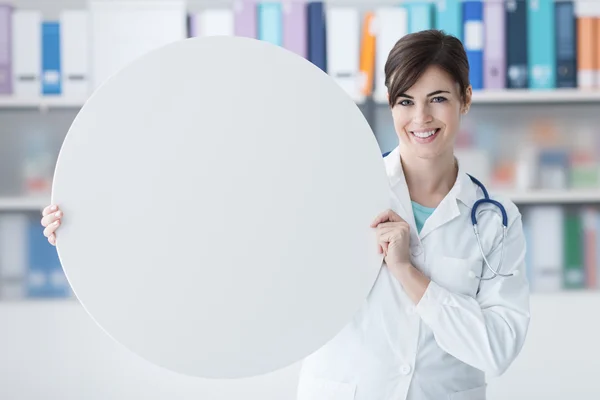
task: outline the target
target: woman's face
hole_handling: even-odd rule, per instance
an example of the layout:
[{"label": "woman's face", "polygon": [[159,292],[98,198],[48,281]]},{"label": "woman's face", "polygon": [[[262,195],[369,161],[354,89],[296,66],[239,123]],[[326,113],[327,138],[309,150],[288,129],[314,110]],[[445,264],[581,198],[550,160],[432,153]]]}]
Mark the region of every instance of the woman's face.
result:
[{"label": "woman's face", "polygon": [[473,93],[470,86],[467,91],[467,102],[464,106],[460,97],[459,86],[448,73],[436,66],[431,66],[410,89],[397,98],[392,107],[392,114],[395,130],[398,136],[400,147],[403,153],[412,155],[417,157],[430,159],[453,153],[454,140],[459,128],[461,114],[465,112],[470,104],[471,93]]}]

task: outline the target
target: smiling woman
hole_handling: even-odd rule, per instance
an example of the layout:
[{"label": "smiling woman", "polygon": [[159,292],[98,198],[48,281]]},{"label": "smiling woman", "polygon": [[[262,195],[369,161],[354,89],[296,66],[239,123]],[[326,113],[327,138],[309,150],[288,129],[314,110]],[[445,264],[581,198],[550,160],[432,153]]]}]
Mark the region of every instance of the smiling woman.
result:
[{"label": "smiling woman", "polygon": [[[471,211],[482,203],[478,202],[487,192],[463,170],[454,155],[454,144],[462,116],[469,109],[472,94],[467,56],[462,43],[456,38],[435,29],[404,35],[394,46],[385,65],[386,84],[389,104],[400,145],[385,157],[392,207],[375,218],[373,224],[385,264],[362,309],[337,337],[304,361],[298,389],[299,400],[334,398],[340,400],[429,399],[482,400],[486,398],[486,375],[499,376],[506,370],[521,351],[529,325],[529,289],[525,271],[525,242],[519,210],[510,200],[501,198],[493,198],[507,210],[506,229],[495,212],[476,213],[479,238],[484,245],[480,248],[471,223]],[[484,257],[490,265],[500,268],[507,278],[489,279],[489,272],[484,278]]]},{"label": "smiling woman", "polygon": [[445,162],[454,157],[452,150],[456,133],[460,124],[460,115],[466,113],[470,105],[472,92],[469,82],[469,64],[462,44],[456,37],[445,35],[439,31],[432,30],[403,38],[390,53],[385,69],[387,79],[385,83],[388,88],[388,100],[402,149],[402,156],[430,159],[445,155]]}]

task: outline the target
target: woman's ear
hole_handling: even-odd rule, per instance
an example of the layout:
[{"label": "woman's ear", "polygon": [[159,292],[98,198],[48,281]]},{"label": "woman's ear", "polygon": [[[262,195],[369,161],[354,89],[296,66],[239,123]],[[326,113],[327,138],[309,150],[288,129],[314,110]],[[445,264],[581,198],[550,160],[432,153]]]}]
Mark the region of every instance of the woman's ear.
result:
[{"label": "woman's ear", "polygon": [[465,91],[465,96],[464,103],[461,109],[461,114],[466,114],[469,110],[471,105],[472,99],[472,87],[470,84]]}]

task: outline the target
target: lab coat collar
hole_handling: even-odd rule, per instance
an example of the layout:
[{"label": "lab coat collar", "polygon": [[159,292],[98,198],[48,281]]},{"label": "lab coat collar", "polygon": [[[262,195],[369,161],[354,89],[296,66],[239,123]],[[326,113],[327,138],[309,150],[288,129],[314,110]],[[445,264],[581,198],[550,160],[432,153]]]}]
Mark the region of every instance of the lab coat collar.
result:
[{"label": "lab coat collar", "polygon": [[[477,185],[471,181],[470,177],[463,169],[460,162],[457,161],[458,167],[458,173],[455,183],[449,192],[438,206],[432,215],[428,218],[419,235],[422,238],[435,229],[459,216],[461,213],[458,203],[459,201],[467,207],[469,212],[477,198]],[[385,164],[387,173],[391,188],[404,209],[407,221],[416,233],[416,225],[413,213],[411,200],[401,162],[399,147],[397,147],[385,157]]]}]

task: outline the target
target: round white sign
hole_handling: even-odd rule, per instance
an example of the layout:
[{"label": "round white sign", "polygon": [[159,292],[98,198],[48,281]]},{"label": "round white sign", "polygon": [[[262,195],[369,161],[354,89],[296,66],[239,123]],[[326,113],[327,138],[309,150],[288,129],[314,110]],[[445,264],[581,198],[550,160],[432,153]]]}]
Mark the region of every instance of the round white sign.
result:
[{"label": "round white sign", "polygon": [[57,251],[72,289],[88,313],[109,336],[146,360],[176,372],[209,378],[240,378],[271,372],[301,360],[333,338],[351,319],[363,303],[383,263],[370,222],[389,206],[389,187],[381,153],[373,133],[358,107],[336,82],[307,60],[276,45],[254,39],[222,36],[185,39],[146,54],[107,80],[87,101],[72,124],[60,151],[53,184],[52,199],[64,212],[63,223],[57,234]]}]

